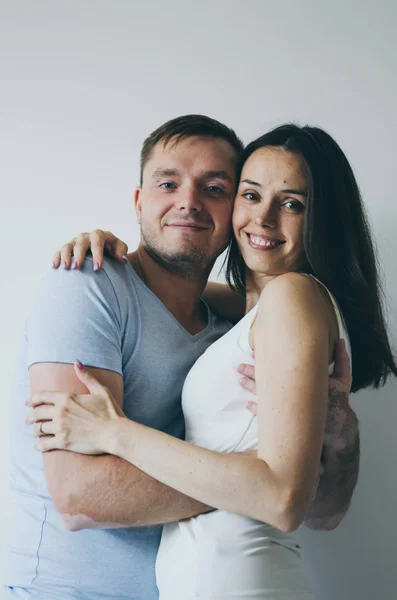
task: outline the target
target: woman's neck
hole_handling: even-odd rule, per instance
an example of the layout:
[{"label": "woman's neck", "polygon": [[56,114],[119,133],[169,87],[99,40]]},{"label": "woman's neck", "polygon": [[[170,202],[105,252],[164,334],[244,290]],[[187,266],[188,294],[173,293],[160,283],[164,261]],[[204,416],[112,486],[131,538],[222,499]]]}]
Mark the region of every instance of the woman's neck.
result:
[{"label": "woman's neck", "polygon": [[247,269],[246,274],[246,312],[249,312],[259,301],[259,299],[263,290],[269,282],[278,275],[266,275],[258,273],[253,273]]}]

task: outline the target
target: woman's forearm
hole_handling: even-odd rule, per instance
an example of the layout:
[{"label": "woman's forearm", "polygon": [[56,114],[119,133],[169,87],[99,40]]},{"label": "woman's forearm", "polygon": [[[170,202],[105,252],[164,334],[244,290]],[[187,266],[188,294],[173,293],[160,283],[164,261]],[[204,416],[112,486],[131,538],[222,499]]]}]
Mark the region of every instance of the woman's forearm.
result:
[{"label": "woman's forearm", "polygon": [[263,460],[250,456],[220,453],[196,446],[140,424],[121,418],[107,434],[107,451],[130,462],[152,477],[186,495],[215,508],[261,520],[285,531],[291,531],[299,525],[303,518],[304,510],[285,486],[277,482],[269,467]]}]

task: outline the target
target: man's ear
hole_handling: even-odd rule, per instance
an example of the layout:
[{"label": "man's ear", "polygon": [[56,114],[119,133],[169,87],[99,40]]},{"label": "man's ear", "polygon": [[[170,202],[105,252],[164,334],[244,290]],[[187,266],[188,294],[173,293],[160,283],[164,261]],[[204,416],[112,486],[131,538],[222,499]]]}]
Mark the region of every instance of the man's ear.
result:
[{"label": "man's ear", "polygon": [[140,224],[141,220],[141,205],[140,198],[142,191],[142,187],[140,186],[136,188],[134,195],[134,203],[136,214],[138,224]]}]

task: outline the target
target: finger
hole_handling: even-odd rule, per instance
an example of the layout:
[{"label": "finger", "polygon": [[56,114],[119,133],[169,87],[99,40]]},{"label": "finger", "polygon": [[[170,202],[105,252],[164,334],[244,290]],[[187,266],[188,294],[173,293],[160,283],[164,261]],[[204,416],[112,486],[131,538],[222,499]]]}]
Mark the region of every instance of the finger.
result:
[{"label": "finger", "polygon": [[77,237],[75,242],[73,254],[74,254],[72,265],[72,269],[77,269],[81,268],[84,262],[87,252],[90,247],[90,239],[88,233],[82,233]]},{"label": "finger", "polygon": [[121,240],[117,238],[116,239],[114,250],[114,258],[119,262],[122,264],[126,264],[128,261],[127,255],[128,251],[128,246]]},{"label": "finger", "polygon": [[115,257],[117,248],[117,242],[121,241],[111,232],[109,231],[104,231],[102,232],[104,239],[104,246],[106,251],[110,256]]},{"label": "finger", "polygon": [[246,390],[250,392],[255,394],[256,392],[256,384],[255,380],[250,379],[246,377],[242,377],[239,381],[241,387]]},{"label": "finger", "polygon": [[35,407],[39,405],[57,405],[66,403],[67,399],[74,395],[72,394],[67,394],[60,392],[46,391],[42,391],[32,395],[26,403],[27,406]]},{"label": "finger", "polygon": [[53,435],[57,432],[56,430],[57,428],[53,420],[47,420],[49,421],[43,421],[36,423],[33,427],[32,433],[33,437],[41,437],[45,435]]},{"label": "finger", "polygon": [[113,234],[107,235],[108,232],[105,232],[99,229],[95,229],[90,234],[90,242],[93,261],[93,267],[94,271],[102,269],[105,244],[110,239]]},{"label": "finger", "polygon": [[77,376],[81,382],[85,385],[92,395],[93,394],[105,396],[108,396],[108,391],[106,387],[101,385],[97,379],[87,370],[81,362],[77,360],[74,364],[75,371]]},{"label": "finger", "polygon": [[31,424],[40,421],[52,419],[56,416],[56,410],[54,405],[41,404],[32,410],[29,414],[26,420],[26,424]]},{"label": "finger", "polygon": [[61,253],[61,264],[63,268],[68,270],[70,268],[71,262],[71,258],[73,251],[75,241],[73,239],[72,241],[68,243],[63,246],[62,247],[60,251]]},{"label": "finger", "polygon": [[238,373],[239,373],[245,377],[250,379],[255,380],[255,370],[253,365],[251,365],[244,363],[242,363],[238,365],[237,369]]},{"label": "finger", "polygon": [[257,415],[257,409],[258,407],[257,402],[252,401],[248,401],[246,404],[247,409],[254,415]]},{"label": "finger", "polygon": [[335,350],[335,363],[333,375],[333,378],[341,379],[347,382],[351,380],[351,368],[349,354],[348,356],[345,340],[341,338],[337,342]]},{"label": "finger", "polygon": [[35,446],[36,451],[45,452],[56,449],[66,449],[64,441],[63,443],[63,438],[59,438],[55,435],[53,436],[47,435],[49,436],[43,436],[39,438],[39,440]]},{"label": "finger", "polygon": [[61,260],[61,253],[62,252],[58,251],[53,255],[52,266],[55,270],[56,269],[60,266]]}]

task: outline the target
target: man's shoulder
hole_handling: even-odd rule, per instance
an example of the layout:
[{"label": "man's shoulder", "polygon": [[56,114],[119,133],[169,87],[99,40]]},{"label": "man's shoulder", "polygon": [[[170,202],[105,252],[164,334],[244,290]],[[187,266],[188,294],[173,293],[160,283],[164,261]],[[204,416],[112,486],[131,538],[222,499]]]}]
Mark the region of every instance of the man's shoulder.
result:
[{"label": "man's shoulder", "polygon": [[124,349],[130,349],[139,334],[140,308],[133,290],[133,284],[121,265],[107,259],[102,270],[93,271],[92,259],[87,258],[81,270],[52,270],[45,275],[38,286],[31,310],[28,315],[26,327],[26,338],[28,342],[28,361],[30,366],[36,362],[50,362],[73,363],[77,355],[83,363],[96,367],[122,372],[121,359]]},{"label": "man's shoulder", "polygon": [[90,322],[94,319],[103,321],[109,319],[118,324],[118,327],[123,328],[132,316],[136,319],[140,312],[135,277],[128,270],[128,265],[122,265],[110,258],[105,258],[101,270],[94,271],[92,258],[87,256],[80,270],[50,269],[41,279],[37,285],[32,304],[28,314],[28,322],[34,317],[43,316],[55,322],[62,314],[63,319],[76,319],[76,315],[81,315],[82,319],[88,318]]},{"label": "man's shoulder", "polygon": [[125,294],[127,292],[134,293],[136,285],[134,279],[128,271],[126,265],[121,265],[111,258],[105,257],[103,263],[101,270],[94,271],[94,267],[91,255],[87,256],[83,264],[80,269],[76,270],[71,269],[67,270],[60,268],[56,269],[52,269],[45,273],[39,282],[38,289],[49,289],[54,290],[60,286],[65,294],[72,293],[77,290],[85,291],[90,289],[100,291],[103,293],[110,292],[110,297],[114,294],[117,296]]}]

